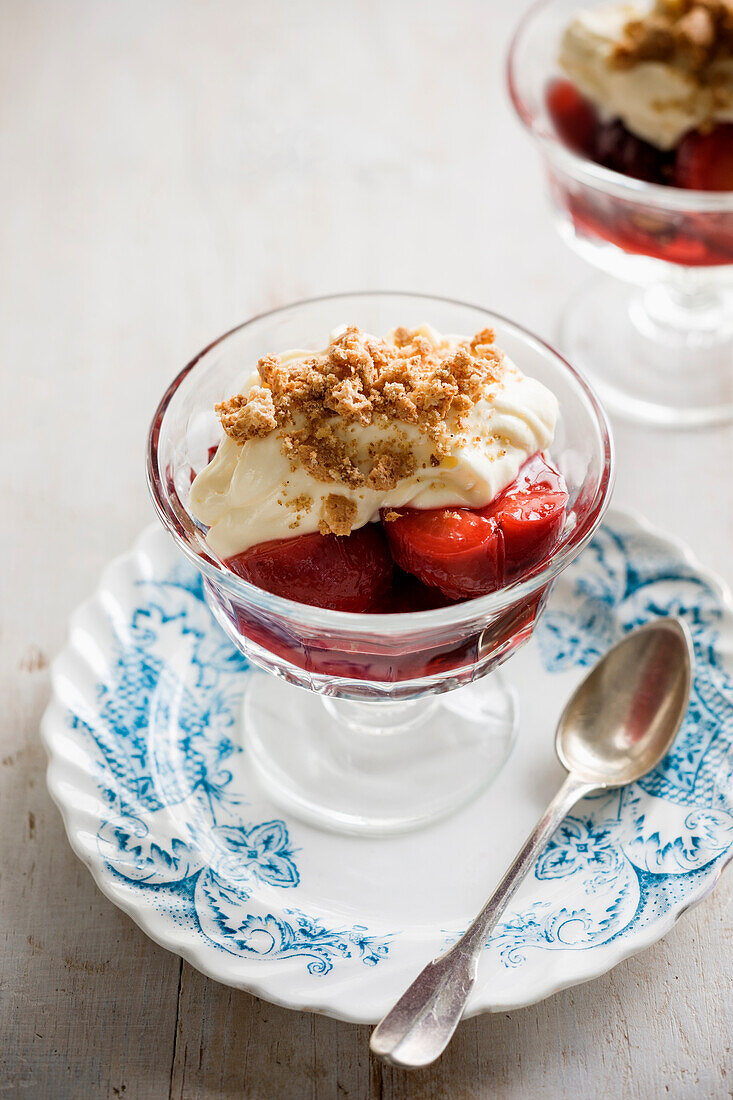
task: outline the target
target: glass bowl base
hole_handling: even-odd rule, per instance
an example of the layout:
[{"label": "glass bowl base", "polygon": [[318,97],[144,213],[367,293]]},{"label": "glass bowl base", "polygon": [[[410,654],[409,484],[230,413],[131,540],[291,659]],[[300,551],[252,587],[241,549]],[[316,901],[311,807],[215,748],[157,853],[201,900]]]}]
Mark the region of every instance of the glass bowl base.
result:
[{"label": "glass bowl base", "polygon": [[666,287],[654,286],[644,289],[606,278],[595,282],[571,300],[562,317],[560,333],[561,350],[591,380],[608,409],[627,419],[664,426],[690,428],[729,422],[733,417],[733,304],[726,296],[718,295],[678,298]]},{"label": "glass bowl base", "polygon": [[353,834],[383,835],[407,831],[452,813],[478,795],[497,776],[510,754],[517,728],[517,707],[514,694],[497,671],[471,684],[439,695],[398,702],[354,702],[321,696],[264,673],[253,673],[244,698],[244,746],[258,779],[274,801],[305,821],[332,831]]}]

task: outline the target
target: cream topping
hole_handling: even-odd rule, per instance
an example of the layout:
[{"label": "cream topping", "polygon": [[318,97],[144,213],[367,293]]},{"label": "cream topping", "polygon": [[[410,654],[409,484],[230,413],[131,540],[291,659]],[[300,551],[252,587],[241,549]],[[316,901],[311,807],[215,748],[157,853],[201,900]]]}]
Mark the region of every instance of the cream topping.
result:
[{"label": "cream topping", "polygon": [[718,57],[698,68],[683,64],[679,49],[669,60],[656,59],[623,61],[622,46],[628,34],[627,27],[637,24],[649,15],[649,6],[620,3],[613,3],[579,12],[567,28],[562,39],[559,57],[560,65],[581,91],[607,116],[620,118],[630,131],[664,151],[673,148],[687,131],[720,122],[733,121],[733,58]]},{"label": "cream topping", "polygon": [[[467,411],[449,412],[440,423],[445,436],[437,449],[434,435],[422,425],[377,415],[369,424],[334,415],[327,421],[329,436],[345,448],[360,469],[369,470],[375,454],[408,451],[413,459],[403,476],[382,479],[371,476],[354,485],[319,479],[283,447],[284,431],[271,430],[240,443],[226,433],[211,463],[194,478],[189,505],[194,515],[210,528],[206,539],[214,552],[226,559],[259,543],[322,530],[325,517],[342,513],[348,517],[347,531],[377,520],[381,510],[400,507],[429,508],[456,506],[484,507],[515,478],[526,458],[549,447],[553,437],[558,410],[557,399],[543,384],[522,374],[504,355],[500,369],[489,371],[482,392]],[[443,338],[426,326],[418,330],[435,347],[453,349],[469,343],[460,337]],[[280,364],[304,361],[312,352],[292,351],[278,357]],[[243,396],[262,383],[261,374],[253,373],[242,389]],[[386,341],[394,345],[394,334]]]}]

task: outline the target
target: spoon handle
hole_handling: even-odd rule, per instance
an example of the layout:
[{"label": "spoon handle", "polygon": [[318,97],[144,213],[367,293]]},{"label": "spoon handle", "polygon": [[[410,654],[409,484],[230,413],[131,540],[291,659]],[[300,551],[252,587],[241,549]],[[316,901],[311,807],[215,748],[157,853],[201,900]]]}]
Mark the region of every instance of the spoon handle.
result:
[{"label": "spoon handle", "polygon": [[598,788],[570,774],[549,805],[534,830],[481,911],[458,941],[446,952],[427,965],[373,1032],[370,1045],[373,1052],[392,1064],[412,1068],[428,1065],[441,1054],[449,1042],[460,1020],[477,975],[479,958],[490,933],[496,925],[505,908],[562,820],[579,799]]}]

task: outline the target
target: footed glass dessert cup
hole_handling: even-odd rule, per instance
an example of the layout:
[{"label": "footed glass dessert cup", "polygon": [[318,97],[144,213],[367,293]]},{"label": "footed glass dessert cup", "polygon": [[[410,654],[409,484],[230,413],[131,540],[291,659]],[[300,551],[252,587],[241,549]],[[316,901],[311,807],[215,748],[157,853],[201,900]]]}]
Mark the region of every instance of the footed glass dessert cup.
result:
[{"label": "footed glass dessert cup", "polygon": [[[497,774],[509,754],[517,728],[516,701],[496,669],[530,638],[555,577],[576,558],[598,527],[608,502],[613,480],[612,443],[605,414],[587,383],[559,354],[523,329],[481,308],[443,299],[398,293],[345,294],[302,302],[256,317],[217,340],[187,365],[167,390],[155,414],[149,436],[148,481],[158,515],[186,557],[200,570],[209,606],[225,633],[258,671],[250,675],[243,718],[245,748],[257,776],[276,802],[308,821],[338,831],[379,834],[409,829],[451,812],[479,793]],[[567,482],[569,498],[565,527],[551,555],[512,584],[489,595],[435,610],[391,614],[345,613],[292,602],[251,585],[228,570],[206,544],[206,530],[190,515],[189,502],[192,473],[201,470],[222,433],[213,405],[235,392],[261,356],[294,347],[320,349],[334,328],[345,321],[380,336],[399,326],[427,322],[444,333],[472,334],[488,326],[495,330],[497,343],[521,370],[546,384],[558,397],[560,413],[551,457]]]},{"label": "footed glass dessert cup", "polygon": [[526,14],[513,39],[508,58],[509,92],[518,115],[535,139],[544,163],[552,205],[562,238],[580,255],[608,275],[591,284],[568,304],[562,322],[560,345],[568,358],[588,375],[608,408],[631,419],[669,426],[692,427],[725,422],[733,418],[733,192],[700,191],[648,183],[609,169],[571,151],[557,135],[545,101],[550,81],[562,75],[557,59],[562,34],[577,12],[604,5],[607,0],[541,0]]}]

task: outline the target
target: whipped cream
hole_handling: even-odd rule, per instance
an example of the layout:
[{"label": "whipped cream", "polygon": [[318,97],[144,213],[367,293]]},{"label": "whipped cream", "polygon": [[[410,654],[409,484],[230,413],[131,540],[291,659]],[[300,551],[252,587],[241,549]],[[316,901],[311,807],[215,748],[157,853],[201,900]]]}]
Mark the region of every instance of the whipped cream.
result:
[{"label": "whipped cream", "polygon": [[559,57],[560,65],[581,91],[608,117],[620,118],[630,131],[662,150],[672,149],[687,131],[709,124],[733,120],[733,59],[723,58],[711,62],[700,75],[666,61],[642,60],[627,68],[613,66],[611,59],[627,24],[646,15],[650,6],[612,3],[597,8],[581,11],[568,26],[562,39]]},{"label": "whipped cream", "polygon": [[[558,411],[557,399],[543,384],[522,374],[505,356],[498,380],[487,384],[485,391],[462,418],[446,417],[450,445],[436,466],[435,441],[417,425],[381,418],[369,424],[347,423],[334,415],[328,426],[368,463],[369,456],[394,444],[411,448],[416,469],[387,490],[319,480],[285,454],[279,430],[239,443],[225,434],[211,463],[196,476],[191,489],[190,507],[195,517],[210,528],[206,539],[212,550],[223,559],[233,556],[259,543],[318,531],[324,502],[335,492],[353,504],[352,530],[379,519],[380,510],[408,506],[421,509],[456,506],[484,507],[513,480],[528,457],[549,447],[553,438]],[[313,355],[305,351],[289,351],[278,357],[282,363]],[[426,325],[419,330],[436,346],[445,340]],[[254,372],[241,391],[245,394],[261,380]],[[457,346],[463,337],[449,337],[452,346]]]}]

